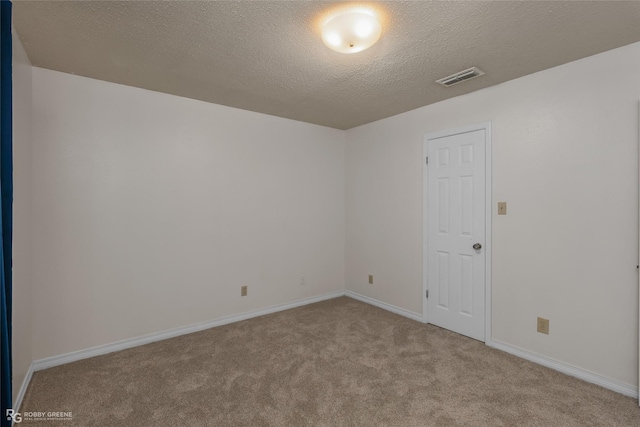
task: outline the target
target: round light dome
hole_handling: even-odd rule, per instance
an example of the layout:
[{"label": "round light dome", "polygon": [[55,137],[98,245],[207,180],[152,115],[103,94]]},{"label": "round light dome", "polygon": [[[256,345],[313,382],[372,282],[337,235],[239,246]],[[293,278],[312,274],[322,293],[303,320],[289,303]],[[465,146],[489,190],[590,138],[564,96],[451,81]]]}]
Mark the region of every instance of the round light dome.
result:
[{"label": "round light dome", "polygon": [[381,24],[372,12],[360,11],[351,11],[340,14],[330,19],[324,26],[322,32],[322,38],[325,45],[335,51],[342,53],[355,53],[360,52],[370,47],[377,42],[381,34]]}]

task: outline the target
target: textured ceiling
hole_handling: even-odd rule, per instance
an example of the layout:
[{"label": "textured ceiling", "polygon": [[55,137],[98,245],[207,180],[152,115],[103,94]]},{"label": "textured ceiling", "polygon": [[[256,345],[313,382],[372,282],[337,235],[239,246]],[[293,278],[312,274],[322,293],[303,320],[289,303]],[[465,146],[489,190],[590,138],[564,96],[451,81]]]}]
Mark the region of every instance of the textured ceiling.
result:
[{"label": "textured ceiling", "polygon": [[[327,13],[344,6],[341,2],[294,1],[14,1],[14,25],[33,64],[40,67],[342,129],[350,128],[631,43],[640,41],[640,2],[582,1],[457,1],[369,2],[383,18],[383,33],[379,42],[367,51],[350,55],[339,54],[325,47],[320,39],[320,22]],[[449,88],[440,87],[434,80],[476,65],[488,74]]]}]

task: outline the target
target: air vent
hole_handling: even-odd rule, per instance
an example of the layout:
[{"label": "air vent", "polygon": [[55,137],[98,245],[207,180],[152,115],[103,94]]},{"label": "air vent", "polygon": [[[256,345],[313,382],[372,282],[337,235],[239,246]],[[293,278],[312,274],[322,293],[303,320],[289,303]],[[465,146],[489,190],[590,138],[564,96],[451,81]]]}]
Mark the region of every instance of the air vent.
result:
[{"label": "air vent", "polygon": [[470,79],[484,75],[485,73],[481,70],[476,67],[472,67],[462,71],[446,77],[440,79],[436,81],[438,83],[446,87],[448,87]]}]

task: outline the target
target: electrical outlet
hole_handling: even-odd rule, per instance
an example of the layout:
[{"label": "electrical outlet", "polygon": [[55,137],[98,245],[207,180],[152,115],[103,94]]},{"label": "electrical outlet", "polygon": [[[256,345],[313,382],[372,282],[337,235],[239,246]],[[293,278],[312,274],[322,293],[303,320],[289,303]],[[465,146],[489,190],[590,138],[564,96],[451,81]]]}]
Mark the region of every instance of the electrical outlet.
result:
[{"label": "electrical outlet", "polygon": [[507,203],[505,202],[498,202],[498,215],[506,215],[507,213]]},{"label": "electrical outlet", "polygon": [[242,287],[241,285],[241,296],[247,296],[248,292],[248,288],[247,285],[243,285]]},{"label": "electrical outlet", "polygon": [[302,286],[306,285],[306,281],[305,276],[300,276],[300,285]]},{"label": "electrical outlet", "polygon": [[549,335],[549,321],[550,320],[539,317],[537,319],[537,332]]},{"label": "electrical outlet", "polygon": [[369,284],[373,284],[373,275],[369,275],[368,278],[368,282]]}]

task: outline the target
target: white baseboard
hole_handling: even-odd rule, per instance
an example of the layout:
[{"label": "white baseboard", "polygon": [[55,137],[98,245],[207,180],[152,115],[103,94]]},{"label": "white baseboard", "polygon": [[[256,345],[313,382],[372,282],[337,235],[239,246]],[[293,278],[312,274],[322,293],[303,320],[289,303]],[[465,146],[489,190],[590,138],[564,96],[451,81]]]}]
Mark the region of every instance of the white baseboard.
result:
[{"label": "white baseboard", "polygon": [[37,360],[33,362],[31,371],[37,371],[101,355],[183,335],[264,315],[339,297],[344,295],[343,291],[336,292],[277,305],[258,310],[220,318],[163,331],[149,334],[103,345]]},{"label": "white baseboard", "polygon": [[[349,297],[422,323],[422,315],[351,291],[340,291],[273,306],[258,310],[211,320],[116,342],[34,361],[31,365],[15,400],[13,409],[18,411],[20,407],[33,373],[37,371],[92,357],[130,348],[211,328],[314,303],[343,296]],[[639,395],[638,387],[625,383],[582,369],[530,351],[495,340],[487,340],[486,345],[569,375],[637,399]]]},{"label": "white baseboard", "polygon": [[519,357],[563,373],[600,386],[633,398],[638,398],[639,394],[638,387],[609,378],[574,366],[527,350],[498,341],[492,340],[485,343],[492,348],[504,351]]},{"label": "white baseboard", "polygon": [[422,323],[422,314],[412,312],[396,306],[362,295],[352,291],[347,290],[344,294],[348,297],[355,299],[360,301],[380,308]]},{"label": "white baseboard", "polygon": [[21,404],[33,374],[35,370],[34,367],[34,363],[31,364],[26,374],[18,393],[14,400],[12,409],[19,413]]}]

